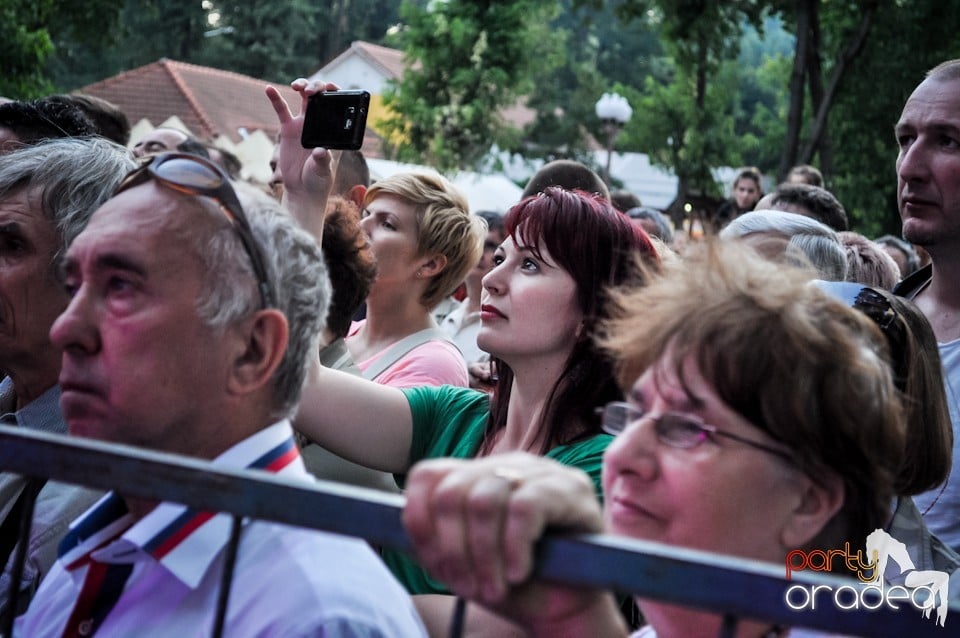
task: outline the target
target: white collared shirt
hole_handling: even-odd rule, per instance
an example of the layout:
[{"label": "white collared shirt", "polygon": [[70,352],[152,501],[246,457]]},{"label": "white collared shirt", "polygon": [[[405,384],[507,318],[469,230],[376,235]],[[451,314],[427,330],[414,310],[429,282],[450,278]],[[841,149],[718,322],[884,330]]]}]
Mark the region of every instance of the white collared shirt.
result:
[{"label": "white collared shirt", "polygon": [[[110,493],[71,525],[71,530],[61,544],[60,558],[42,584],[26,614],[18,619],[15,635],[35,637],[61,636],[83,585],[90,559],[109,564],[132,564],[133,569],[115,606],[104,619],[97,633],[102,636],[173,636],[177,638],[209,636],[213,625],[225,547],[229,538],[231,518],[228,514],[207,514],[174,503],[162,503],[136,523],[117,494]],[[357,539],[255,520],[244,525],[234,573],[224,632],[224,636],[424,636],[425,632],[410,599],[366,543]],[[233,446],[211,463],[220,466],[267,469],[296,480],[311,480],[294,445],[290,423],[283,420]]]},{"label": "white collared shirt", "polygon": [[480,311],[466,313],[466,301],[450,312],[440,324],[441,329],[445,331],[460,350],[465,360],[468,364],[482,359],[486,359],[489,355],[478,347],[477,339],[481,326]]}]

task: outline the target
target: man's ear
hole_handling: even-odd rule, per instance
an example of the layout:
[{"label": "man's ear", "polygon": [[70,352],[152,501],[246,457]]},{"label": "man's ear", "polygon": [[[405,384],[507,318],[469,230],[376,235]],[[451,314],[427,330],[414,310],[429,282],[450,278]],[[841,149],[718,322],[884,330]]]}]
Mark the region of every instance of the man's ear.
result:
[{"label": "man's ear", "polygon": [[834,473],[827,473],[816,481],[804,475],[801,480],[803,481],[799,500],[781,534],[781,541],[784,547],[797,549],[804,547],[826,528],[828,524],[844,504],[845,491],[842,479]]},{"label": "man's ear", "polygon": [[288,342],[289,330],[286,318],[280,310],[270,308],[260,310],[240,327],[242,343],[234,360],[229,381],[230,390],[238,394],[246,394],[254,391],[269,383],[284,355]]},{"label": "man's ear", "polygon": [[418,269],[418,275],[424,278],[429,278],[440,273],[446,268],[447,262],[447,257],[441,254],[437,254],[432,256],[426,261],[422,263]]}]

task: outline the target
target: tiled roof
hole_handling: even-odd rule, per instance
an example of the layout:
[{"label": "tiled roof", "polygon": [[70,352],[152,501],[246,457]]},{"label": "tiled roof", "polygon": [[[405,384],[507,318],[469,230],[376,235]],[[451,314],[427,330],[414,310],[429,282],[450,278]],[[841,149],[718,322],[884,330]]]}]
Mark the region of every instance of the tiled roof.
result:
[{"label": "tiled roof", "polygon": [[387,78],[398,79],[402,77],[405,67],[403,59],[403,51],[386,47],[363,41],[354,41],[349,48],[340,54],[323,68],[332,68],[351,55],[358,55],[370,63],[373,67],[379,69]]},{"label": "tiled roof", "polygon": [[280,85],[231,72],[165,59],[131,70],[81,88],[79,92],[100,97],[114,103],[124,111],[131,123],[146,119],[156,126],[175,114],[199,139],[211,140],[223,134],[236,143],[242,139],[238,130],[242,127],[249,131],[262,130],[272,139],[279,129],[276,116],[264,93],[266,84],[275,84],[295,112],[299,110],[300,96],[285,85]]},{"label": "tiled roof", "polygon": [[386,70],[390,77],[399,79],[403,74],[405,67],[402,51],[362,41],[356,41],[350,46],[355,49],[362,55],[368,57]]}]

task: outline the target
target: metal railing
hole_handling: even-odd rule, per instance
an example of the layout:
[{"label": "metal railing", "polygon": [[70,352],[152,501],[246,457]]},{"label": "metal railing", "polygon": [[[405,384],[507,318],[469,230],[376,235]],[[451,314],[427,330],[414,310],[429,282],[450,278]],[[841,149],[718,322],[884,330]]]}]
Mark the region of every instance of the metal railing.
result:
[{"label": "metal railing", "polygon": [[[411,545],[400,520],[404,497],[326,481],[314,483],[294,482],[261,471],[215,468],[205,461],[130,447],[0,426],[0,469],[39,479],[48,479],[107,490],[120,486],[125,496],[176,502],[206,511],[228,512],[233,515],[234,527],[226,563],[231,564],[239,538],[240,520],[248,517],[359,537],[372,543],[408,551]],[[898,611],[883,605],[874,611],[842,610],[829,599],[822,599],[814,610],[795,611],[785,604],[786,591],[793,586],[857,587],[856,581],[807,572],[796,573],[786,581],[784,567],[607,535],[572,535],[548,534],[540,543],[535,571],[540,578],[567,584],[607,589],[723,614],[727,620],[720,635],[732,635],[737,618],[744,617],[784,626],[813,628],[842,634],[872,637],[942,638],[954,634],[905,604]],[[225,568],[213,635],[219,635],[228,601],[231,571]],[[960,604],[949,607],[947,622],[960,623]],[[14,608],[18,578],[12,580],[10,608]],[[16,558],[22,562],[26,543],[20,542]],[[29,502],[25,516],[33,509]]]}]

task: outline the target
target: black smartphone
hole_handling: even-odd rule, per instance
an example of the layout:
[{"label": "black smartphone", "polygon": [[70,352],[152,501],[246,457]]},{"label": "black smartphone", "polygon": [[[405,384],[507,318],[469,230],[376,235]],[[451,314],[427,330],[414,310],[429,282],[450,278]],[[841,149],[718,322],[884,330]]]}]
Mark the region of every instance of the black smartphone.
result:
[{"label": "black smartphone", "polygon": [[346,90],[317,93],[308,99],[301,139],[301,143],[304,148],[324,147],[331,149],[341,149],[358,150],[362,146],[370,100],[370,93],[362,90]]}]

